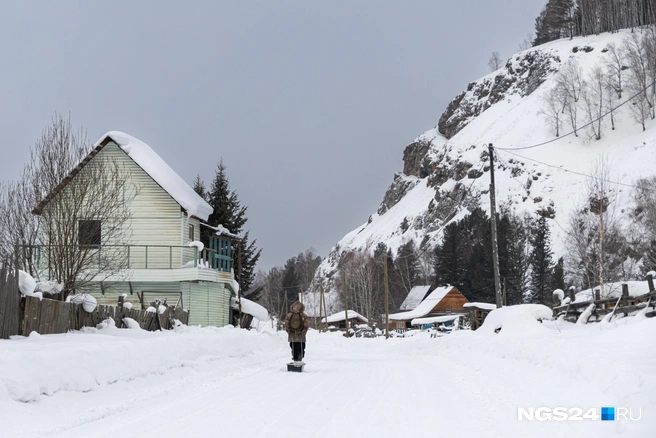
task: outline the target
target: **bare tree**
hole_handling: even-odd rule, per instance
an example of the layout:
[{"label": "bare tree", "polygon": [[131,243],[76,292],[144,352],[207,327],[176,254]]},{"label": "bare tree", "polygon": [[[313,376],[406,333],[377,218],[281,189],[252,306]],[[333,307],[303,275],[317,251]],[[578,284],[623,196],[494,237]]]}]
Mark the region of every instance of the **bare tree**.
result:
[{"label": "bare tree", "polygon": [[[635,274],[627,269],[626,261],[630,257],[630,253],[622,222],[619,216],[619,202],[618,191],[611,181],[611,169],[607,160],[601,156],[595,163],[591,173],[586,182],[585,198],[581,202],[580,206],[570,217],[568,234],[566,242],[571,276],[579,282],[583,288],[591,288],[609,281],[628,280]],[[602,295],[605,292],[602,285]]]},{"label": "bare tree", "polygon": [[609,84],[615,92],[618,100],[622,98],[623,84],[622,72],[626,69],[624,51],[616,47],[615,43],[611,43],[606,46],[609,54],[605,61],[609,79]]},{"label": "bare tree", "polygon": [[576,60],[570,59],[562,69],[558,73],[556,77],[556,85],[560,93],[566,96],[565,103],[565,108],[568,112],[570,124],[574,132],[575,136],[578,136],[577,130],[578,122],[578,103],[585,84],[584,83],[582,70],[579,64]]},{"label": "bare tree", "polygon": [[545,115],[552,126],[554,128],[556,137],[560,136],[561,119],[567,104],[567,98],[566,94],[562,92],[562,89],[556,86],[549,91],[544,98],[544,104],[540,112],[541,114]]},{"label": "bare tree", "polygon": [[643,131],[646,129],[645,124],[645,120],[652,114],[653,103],[650,99],[651,95],[648,90],[649,80],[649,69],[646,54],[640,37],[636,34],[632,34],[631,37],[626,39],[624,43],[624,49],[629,67],[628,87],[631,93],[637,96],[630,105],[635,121],[642,125]]},{"label": "bare tree", "polygon": [[[92,153],[84,131],[74,132],[70,122],[57,115],[50,126],[44,130],[41,138],[31,149],[31,159],[21,175],[20,181],[6,185],[0,198],[3,212],[15,208],[16,212],[3,219],[16,227],[5,231],[3,238],[3,252],[12,241],[20,246],[21,265],[37,278],[54,280],[64,285],[63,300],[68,294],[86,289],[90,284],[106,278],[121,279],[125,272],[126,249],[131,237],[129,222],[131,218],[130,204],[138,192],[124,167],[101,151]],[[28,212],[38,215],[30,218]]]},{"label": "bare tree", "polygon": [[503,65],[503,61],[501,57],[499,52],[495,51],[494,51],[490,57],[488,61],[488,65],[490,69],[490,71],[495,71],[502,67]]},{"label": "bare tree", "polygon": [[518,48],[520,52],[526,50],[530,49],[533,45],[533,41],[534,39],[533,34],[529,33],[528,32],[522,41],[517,47]]},{"label": "bare tree", "polygon": [[582,94],[583,98],[584,107],[588,122],[594,138],[597,140],[601,140],[602,117],[606,110],[605,92],[607,79],[601,66],[597,64],[592,70],[586,83]]}]

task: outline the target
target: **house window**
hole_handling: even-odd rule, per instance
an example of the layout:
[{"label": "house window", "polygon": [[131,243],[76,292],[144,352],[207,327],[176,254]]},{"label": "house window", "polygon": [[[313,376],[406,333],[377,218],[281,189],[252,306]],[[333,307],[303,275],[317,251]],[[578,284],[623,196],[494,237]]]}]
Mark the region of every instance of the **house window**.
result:
[{"label": "house window", "polygon": [[78,240],[80,246],[99,246],[101,243],[101,220],[78,220]]},{"label": "house window", "polygon": [[188,235],[189,241],[194,241],[194,228],[193,224],[190,224],[188,230]]}]

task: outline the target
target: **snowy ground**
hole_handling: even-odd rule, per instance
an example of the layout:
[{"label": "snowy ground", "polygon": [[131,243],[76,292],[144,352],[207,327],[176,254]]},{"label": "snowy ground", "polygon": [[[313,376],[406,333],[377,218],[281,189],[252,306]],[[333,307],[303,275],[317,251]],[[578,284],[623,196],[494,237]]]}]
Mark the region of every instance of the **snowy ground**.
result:
[{"label": "snowy ground", "polygon": [[[288,347],[282,334],[238,330],[231,328],[184,328],[179,332],[157,333],[111,329],[0,341],[0,436],[25,437],[169,437],[187,436],[210,437],[328,437],[346,434],[362,437],[434,436],[493,437],[654,436],[656,428],[656,320],[627,321],[583,326],[561,323],[505,325],[498,335],[489,329],[475,332],[457,332],[435,340],[423,333],[411,338],[345,339],[338,334],[309,332],[306,373],[287,373]],[[517,408],[543,407],[597,407],[606,406],[642,408],[642,418],[639,422],[590,420],[557,422],[518,421]]]}]

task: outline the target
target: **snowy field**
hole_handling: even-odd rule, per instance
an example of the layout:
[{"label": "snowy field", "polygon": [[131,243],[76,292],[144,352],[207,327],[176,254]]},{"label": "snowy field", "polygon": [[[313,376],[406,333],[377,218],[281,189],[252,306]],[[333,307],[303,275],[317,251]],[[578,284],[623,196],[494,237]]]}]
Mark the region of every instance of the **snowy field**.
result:
[{"label": "snowy field", "polygon": [[[312,437],[356,436],[361,437],[412,437],[445,436],[476,437],[656,437],[656,319],[625,318],[613,323],[578,325],[562,322],[506,321],[500,333],[495,335],[492,320],[476,332],[460,331],[435,339],[423,332],[409,338],[346,339],[336,333],[309,332],[305,374],[286,372],[289,350],[284,336],[263,325],[258,332],[226,328],[181,327],[177,332],[154,333],[122,329],[89,330],[61,335],[21,337],[0,341],[0,436],[7,437]],[[606,406],[632,408],[634,417],[641,408],[641,420],[518,421],[518,408],[561,407],[584,409]]]}]

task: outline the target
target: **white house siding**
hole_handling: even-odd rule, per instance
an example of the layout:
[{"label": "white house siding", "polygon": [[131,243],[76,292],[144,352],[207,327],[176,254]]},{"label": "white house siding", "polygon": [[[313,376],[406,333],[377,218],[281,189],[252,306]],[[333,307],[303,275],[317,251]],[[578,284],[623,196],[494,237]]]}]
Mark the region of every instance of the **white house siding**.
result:
[{"label": "white house siding", "polygon": [[130,249],[131,268],[145,268],[146,256],[146,246],[148,246],[148,268],[159,267],[163,268],[178,267],[193,257],[193,250],[173,249],[158,246],[182,246],[187,244],[187,236],[182,240],[182,224],[184,217],[179,204],[123,151],[115,143],[110,142],[97,154],[116,161],[123,165],[126,172],[137,190],[137,193],[130,205],[132,217],[127,225],[130,230],[130,241],[132,245]]},{"label": "white house siding", "polygon": [[185,300],[185,307],[189,309],[189,325],[214,326],[221,327],[230,323],[229,317],[230,292],[222,283],[218,283],[198,282],[200,283],[181,283],[181,288],[183,292],[183,300]]}]

